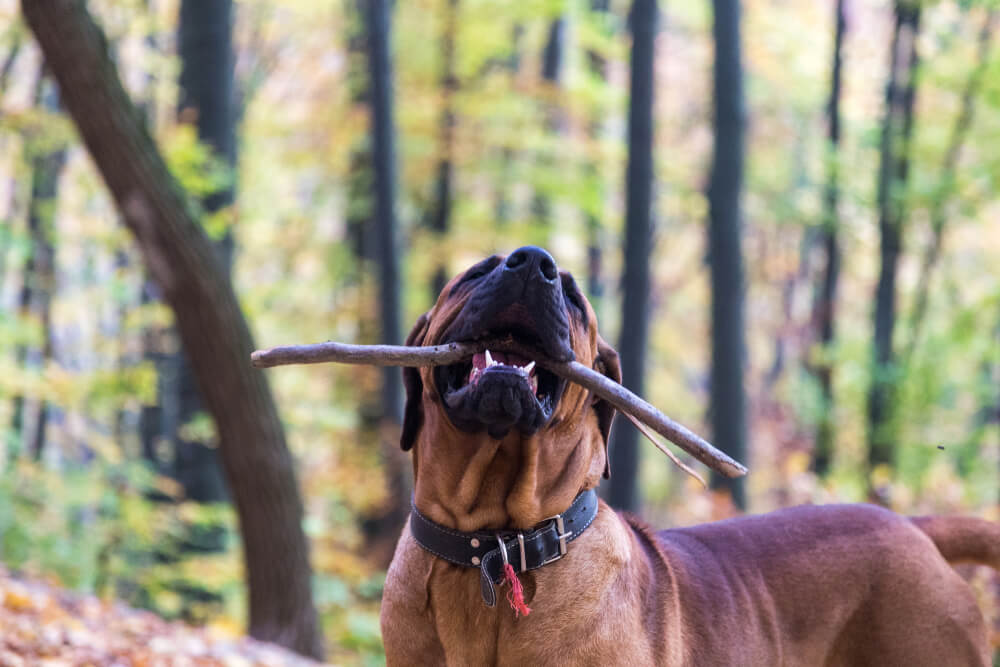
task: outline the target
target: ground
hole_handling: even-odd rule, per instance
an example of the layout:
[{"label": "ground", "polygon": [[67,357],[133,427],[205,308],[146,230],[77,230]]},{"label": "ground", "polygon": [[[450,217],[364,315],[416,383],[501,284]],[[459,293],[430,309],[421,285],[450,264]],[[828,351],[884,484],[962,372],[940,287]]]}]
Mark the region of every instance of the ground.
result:
[{"label": "ground", "polygon": [[73,594],[43,582],[15,576],[0,566],[0,667],[99,667],[126,666],[144,667],[171,666],[213,667],[218,666],[247,667],[260,665],[298,667],[311,667],[318,664],[275,646],[247,638],[227,636],[220,630],[196,628],[166,621],[149,612],[134,609],[117,602],[101,600],[93,596]]}]

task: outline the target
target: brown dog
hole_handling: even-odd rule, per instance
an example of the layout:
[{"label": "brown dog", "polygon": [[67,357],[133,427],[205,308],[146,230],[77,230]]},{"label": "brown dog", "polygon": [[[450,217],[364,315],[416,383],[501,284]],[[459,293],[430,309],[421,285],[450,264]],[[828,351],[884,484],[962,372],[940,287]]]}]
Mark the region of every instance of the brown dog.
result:
[{"label": "brown dog", "polygon": [[[595,487],[606,470],[606,442],[614,410],[577,385],[567,384],[503,347],[510,339],[551,359],[576,359],[620,382],[617,354],[599,337],[594,313],[568,273],[560,272],[547,252],[527,246],[506,257],[493,256],[452,280],[411,332],[407,344],[430,345],[453,341],[496,340],[495,351],[452,366],[405,370],[407,401],[402,446],[413,449],[416,507],[400,539],[387,578],[380,621],[389,665],[790,665],[967,666],[989,664],[985,623],[968,587],[947,561],[970,560],[1000,567],[1000,526],[982,520],[939,518],[910,520],[873,506],[802,506],[769,514],[655,533],[579,493]],[[500,589],[523,614],[515,586],[520,584],[531,615],[520,615],[502,600],[495,606],[494,587],[504,580]]]}]

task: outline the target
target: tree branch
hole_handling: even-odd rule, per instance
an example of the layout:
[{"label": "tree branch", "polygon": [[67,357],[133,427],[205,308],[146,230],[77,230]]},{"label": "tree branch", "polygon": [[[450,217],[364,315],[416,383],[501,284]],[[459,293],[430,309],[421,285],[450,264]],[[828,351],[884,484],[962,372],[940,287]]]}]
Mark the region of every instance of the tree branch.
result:
[{"label": "tree branch", "polygon": [[[538,364],[559,376],[582,386],[613,405],[627,416],[634,417],[712,469],[730,478],[741,477],[747,473],[747,468],[621,385],[577,361],[561,362],[545,359],[537,359]],[[415,347],[380,345],[355,345],[331,342],[317,344],[285,346],[256,351],[250,356],[254,367],[265,368],[282,365],[333,362],[390,366],[435,366],[456,363],[486,348],[487,343],[451,343],[437,346]],[[490,349],[517,350],[519,345],[509,340],[488,342]],[[536,358],[536,354],[523,351],[527,357]]]}]

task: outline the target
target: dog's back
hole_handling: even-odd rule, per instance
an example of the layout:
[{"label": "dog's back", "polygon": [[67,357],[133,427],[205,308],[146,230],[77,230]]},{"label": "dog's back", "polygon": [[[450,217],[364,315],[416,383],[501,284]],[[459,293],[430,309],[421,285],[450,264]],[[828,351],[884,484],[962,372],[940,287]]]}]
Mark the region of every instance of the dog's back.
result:
[{"label": "dog's back", "polygon": [[989,654],[983,617],[966,583],[958,576],[923,528],[938,536],[944,546],[965,557],[986,553],[996,526],[985,522],[912,521],[881,508],[868,505],[799,506],[762,515],[658,532],[660,547],[676,573],[686,628],[708,664],[871,665],[988,665]]}]

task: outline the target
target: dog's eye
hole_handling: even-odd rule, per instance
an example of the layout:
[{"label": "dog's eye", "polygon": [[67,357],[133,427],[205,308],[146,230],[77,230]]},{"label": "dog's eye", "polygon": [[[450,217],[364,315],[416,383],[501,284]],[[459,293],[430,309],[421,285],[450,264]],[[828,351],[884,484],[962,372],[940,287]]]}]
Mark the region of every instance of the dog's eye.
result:
[{"label": "dog's eye", "polygon": [[462,277],[459,282],[455,285],[455,289],[486,276],[493,271],[500,262],[499,256],[494,255],[479,263],[470,268]]}]

